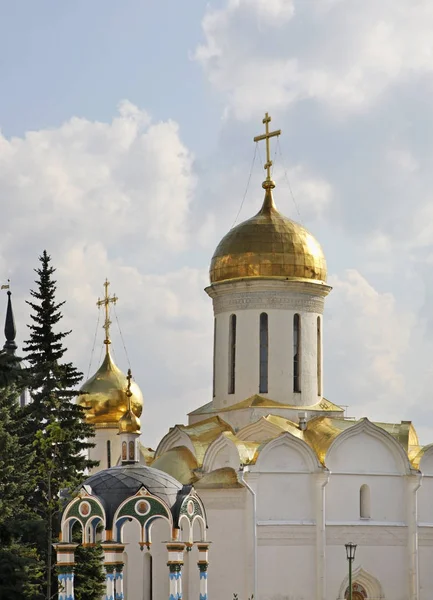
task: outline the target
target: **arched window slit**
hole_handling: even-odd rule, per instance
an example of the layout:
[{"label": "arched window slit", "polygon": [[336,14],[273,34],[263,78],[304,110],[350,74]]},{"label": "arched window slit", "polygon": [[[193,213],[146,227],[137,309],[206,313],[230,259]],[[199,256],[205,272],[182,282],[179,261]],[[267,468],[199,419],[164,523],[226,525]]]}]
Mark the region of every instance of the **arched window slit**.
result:
[{"label": "arched window slit", "polygon": [[267,313],[261,313],[260,318],[260,364],[259,393],[268,393],[268,374],[269,352],[269,342],[268,321],[268,317]]},{"label": "arched window slit", "polygon": [[236,333],[237,319],[235,314],[230,315],[229,344],[229,387],[228,394],[235,394],[235,382],[236,360]]}]

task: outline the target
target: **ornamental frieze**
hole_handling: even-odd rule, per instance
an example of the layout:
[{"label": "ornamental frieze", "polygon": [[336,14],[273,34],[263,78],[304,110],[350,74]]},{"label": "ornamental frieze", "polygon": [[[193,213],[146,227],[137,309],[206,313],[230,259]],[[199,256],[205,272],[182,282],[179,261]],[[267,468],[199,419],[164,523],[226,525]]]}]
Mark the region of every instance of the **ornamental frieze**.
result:
[{"label": "ornamental frieze", "polygon": [[260,309],[265,310],[274,309],[289,310],[322,314],[324,307],[324,298],[307,295],[295,295],[281,292],[263,291],[256,292],[236,293],[225,296],[220,296],[213,299],[214,313],[217,314],[224,312],[234,312],[247,309]]}]

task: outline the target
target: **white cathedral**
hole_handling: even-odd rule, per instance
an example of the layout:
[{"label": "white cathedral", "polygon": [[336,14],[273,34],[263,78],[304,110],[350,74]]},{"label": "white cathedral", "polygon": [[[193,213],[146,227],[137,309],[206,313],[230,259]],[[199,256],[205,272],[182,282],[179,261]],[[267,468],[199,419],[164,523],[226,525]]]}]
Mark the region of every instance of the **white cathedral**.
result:
[{"label": "white cathedral", "polygon": [[[205,290],[214,305],[213,395],[208,402],[188,415],[186,425],[167,424],[168,431],[154,452],[147,448],[145,430],[138,445],[143,398],[140,389],[117,368],[110,353],[109,320],[110,297],[107,289],[101,304],[106,308],[106,357],[96,374],[84,384],[79,401],[87,408],[87,419],[96,426],[96,445],[90,457],[101,461],[97,471],[111,474],[121,464],[145,468],[169,482],[178,481],[192,514],[194,501],[203,511],[197,526],[181,526],[171,539],[172,558],[183,586],[176,588],[168,574],[166,541],[171,534],[165,522],[155,523],[145,540],[133,518],[124,524],[120,561],[124,566],[122,591],[110,597],[131,600],[207,600],[232,600],[235,593],[242,600],[366,600],[433,600],[433,445],[420,447],[412,422],[382,423],[344,418],[344,410],[324,397],[323,346],[325,300],[330,291],[324,254],[318,242],[304,227],[280,214],[274,204],[269,147],[270,139],[281,132],[269,132],[269,116],[265,116],[266,133],[256,139],[266,141],[267,157],[263,204],[256,215],[230,230],[219,243],[211,260],[209,285]],[[206,563],[206,587],[198,575],[197,565]],[[356,555],[347,560],[345,544],[356,544]],[[81,496],[91,495],[95,472]],[[152,399],[148,399],[147,410],[152,410]],[[349,585],[349,565],[353,574]]]}]

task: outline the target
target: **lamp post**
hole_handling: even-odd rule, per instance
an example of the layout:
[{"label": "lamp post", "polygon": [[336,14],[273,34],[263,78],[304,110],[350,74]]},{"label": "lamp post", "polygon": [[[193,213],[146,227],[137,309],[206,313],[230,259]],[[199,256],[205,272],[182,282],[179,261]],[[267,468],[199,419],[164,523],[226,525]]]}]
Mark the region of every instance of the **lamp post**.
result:
[{"label": "lamp post", "polygon": [[352,600],[352,564],[355,558],[355,556],[357,545],[350,542],[350,543],[345,544],[347,558],[349,565],[349,593],[348,600]]}]

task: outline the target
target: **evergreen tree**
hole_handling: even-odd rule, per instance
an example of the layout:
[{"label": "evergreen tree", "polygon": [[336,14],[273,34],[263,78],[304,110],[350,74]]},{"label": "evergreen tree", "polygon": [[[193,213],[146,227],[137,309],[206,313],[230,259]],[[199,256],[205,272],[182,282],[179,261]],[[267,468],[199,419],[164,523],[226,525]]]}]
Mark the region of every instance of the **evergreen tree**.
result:
[{"label": "evergreen tree", "polygon": [[103,597],[105,590],[105,576],[103,570],[103,551],[100,542],[94,546],[84,546],[80,544],[75,550],[76,563],[74,581],[75,600],[99,600]]},{"label": "evergreen tree", "polygon": [[30,599],[34,600],[41,598],[42,564],[34,544],[35,532],[37,536],[41,521],[29,510],[28,499],[35,486],[31,474],[31,468],[34,452],[32,446],[32,440],[25,436],[25,416],[19,404],[19,397],[24,388],[23,372],[19,367],[19,359],[5,352],[0,352],[0,526],[0,600]]},{"label": "evergreen tree", "polygon": [[85,470],[98,464],[94,461],[88,460],[86,450],[94,445],[89,441],[94,435],[94,427],[86,423],[84,409],[75,403],[75,397],[79,394],[76,388],[83,375],[69,362],[62,362],[66,349],[62,342],[71,332],[58,332],[58,325],[62,317],[60,310],[64,303],[55,302],[56,283],[53,279],[54,269],[50,264],[50,256],[44,251],[40,258],[41,266],[35,270],[38,276],[36,281],[37,289],[30,292],[33,300],[28,302],[32,310],[31,316],[30,337],[26,342],[28,387],[33,399],[26,408],[29,435],[33,438],[35,457],[33,463],[33,472],[37,480],[31,499],[31,506],[44,522],[44,534],[38,549],[46,564],[45,599],[51,600],[53,593],[53,553],[52,545],[59,530],[59,519],[62,507],[61,490],[66,488],[72,491],[82,482]]}]

